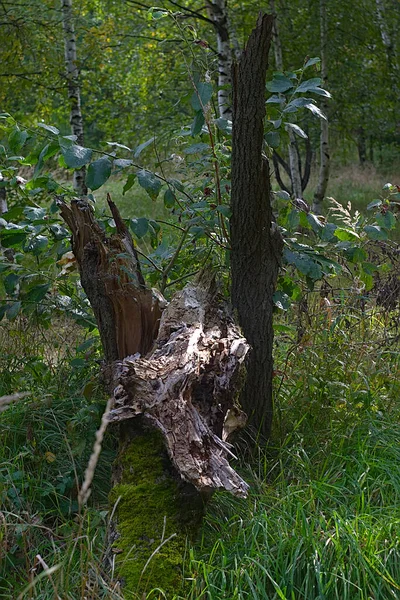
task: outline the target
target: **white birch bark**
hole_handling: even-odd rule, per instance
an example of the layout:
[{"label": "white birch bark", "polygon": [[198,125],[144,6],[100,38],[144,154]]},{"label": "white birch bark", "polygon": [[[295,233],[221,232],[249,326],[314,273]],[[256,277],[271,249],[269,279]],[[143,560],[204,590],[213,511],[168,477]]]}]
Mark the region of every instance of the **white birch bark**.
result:
[{"label": "white birch bark", "polygon": [[[79,71],[77,64],[77,59],[76,40],[74,26],[73,15],[72,0],[61,0],[62,19],[64,34],[64,52],[66,72],[68,95],[70,106],[70,122],[72,134],[76,136],[78,145],[84,146],[84,134],[80,92]],[[74,171],[73,186],[78,195],[83,196],[87,194],[87,189],[85,181],[85,167]]]},{"label": "white birch bark", "polygon": [[[320,215],[329,180],[330,164],[329,131],[329,124],[328,120],[320,119],[320,125],[321,129],[320,134],[320,162],[318,183],[314,196],[312,210],[315,213]],[[320,0],[320,42],[321,46],[320,50],[321,58],[321,77],[325,86],[328,78],[327,65],[327,40],[328,42],[327,28],[326,0]],[[328,104],[324,96],[321,103],[322,112],[327,116]]]},{"label": "white birch bark", "polygon": [[[288,131],[289,137],[289,144],[288,149],[291,184],[293,197],[296,198],[303,199],[302,190],[301,175],[299,167],[299,162],[298,149],[296,141],[296,135],[290,127]],[[279,32],[279,24],[276,9],[275,0],[269,0],[269,5],[271,13],[274,17],[273,32],[273,46],[275,61],[275,66],[277,71],[283,71],[283,58],[282,47]]]},{"label": "white birch bark", "polygon": [[387,24],[385,6],[383,0],[376,0],[376,6],[377,18],[380,30],[382,42],[385,48],[386,55],[388,66],[389,74],[393,90],[397,97],[399,94],[399,88],[398,79],[399,67],[396,54],[395,46]]},{"label": "white birch bark", "polygon": [[230,43],[229,24],[226,0],[209,0],[208,5],[209,13],[215,27],[217,38],[218,64],[218,105],[220,117],[225,119],[232,120],[232,108],[230,95],[232,80],[231,76],[232,66],[232,52]]}]

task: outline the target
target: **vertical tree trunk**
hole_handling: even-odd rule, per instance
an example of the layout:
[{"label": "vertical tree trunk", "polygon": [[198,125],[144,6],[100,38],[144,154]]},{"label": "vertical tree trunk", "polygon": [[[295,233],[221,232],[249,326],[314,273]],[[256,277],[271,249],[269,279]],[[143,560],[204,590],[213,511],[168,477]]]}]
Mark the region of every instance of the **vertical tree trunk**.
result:
[{"label": "vertical tree trunk", "polygon": [[[77,59],[76,40],[74,26],[72,0],[61,0],[62,19],[64,34],[64,51],[69,103],[70,101],[70,122],[72,134],[76,136],[77,140],[77,144],[83,146],[84,142],[84,134],[83,121],[81,109],[81,104],[79,74],[79,70],[77,64]],[[84,196],[88,193],[85,181],[85,167],[74,171],[73,186],[79,196]]]},{"label": "vertical tree trunk", "polygon": [[[320,214],[329,181],[330,163],[329,132],[329,124],[328,120],[321,119],[320,122],[321,131],[320,136],[320,162],[319,177],[316,191],[315,191],[312,210],[317,214]],[[328,79],[327,62],[327,53],[328,33],[326,7],[326,0],[320,0],[320,21],[321,63],[321,77],[325,87]],[[327,99],[323,97],[321,104],[321,109],[327,117],[328,105]]]},{"label": "vertical tree trunk", "polygon": [[273,412],[272,389],[272,363],[273,329],[272,325],[273,299],[282,248],[282,240],[272,220],[269,162],[262,155],[264,134],[265,98],[265,87],[268,56],[272,36],[273,16],[260,15],[256,27],[251,34],[239,63],[235,66],[233,91],[234,99],[232,152],[231,238],[232,302],[238,313],[241,326],[252,349],[247,362],[247,379],[241,398],[242,407],[248,412],[252,424],[266,437],[270,434]]},{"label": "vertical tree trunk", "polygon": [[[7,198],[6,193],[6,189],[7,188],[4,187],[0,188],[0,215],[8,211]],[[0,176],[1,178],[1,173]]]},{"label": "vertical tree trunk", "polygon": [[230,40],[228,14],[226,0],[208,0],[209,13],[215,27],[217,38],[218,64],[218,106],[220,117],[225,119],[232,120],[232,110],[230,94],[231,93],[232,53]]},{"label": "vertical tree trunk", "polygon": [[386,18],[386,11],[384,3],[384,0],[376,0],[376,6],[377,18],[380,30],[382,41],[385,48],[389,74],[392,90],[398,97],[399,93],[399,84],[398,79],[399,67],[396,54],[396,51],[392,36],[389,30]]},{"label": "vertical tree trunk", "polygon": [[[303,195],[301,176],[301,171],[299,167],[299,155],[298,146],[295,133],[290,129],[288,130],[289,140],[288,150],[289,160],[290,178],[293,197],[302,199]],[[278,16],[276,10],[275,0],[269,0],[269,4],[272,16],[274,16],[272,33],[275,65],[277,71],[283,71],[283,58],[282,47],[279,32]]]}]

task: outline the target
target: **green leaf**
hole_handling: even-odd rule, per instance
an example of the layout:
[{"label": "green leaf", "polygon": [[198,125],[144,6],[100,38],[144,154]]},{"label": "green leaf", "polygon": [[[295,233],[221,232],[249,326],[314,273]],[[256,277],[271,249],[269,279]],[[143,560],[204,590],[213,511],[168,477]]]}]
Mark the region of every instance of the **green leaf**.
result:
[{"label": "green leaf", "polygon": [[204,151],[209,149],[209,145],[205,143],[199,142],[201,143],[194,144],[184,149],[184,153],[187,154],[194,154],[204,152]]},{"label": "green leaf", "polygon": [[132,152],[132,149],[131,149],[125,145],[115,142],[106,142],[108,146],[109,145],[113,147],[116,147],[127,150],[127,151]]},{"label": "green leaf", "polygon": [[193,94],[191,98],[191,106],[196,112],[203,109],[208,103],[212,97],[213,89],[211,83],[199,82],[196,86],[196,90]]},{"label": "green leaf", "polygon": [[280,190],[276,192],[275,191],[275,195],[279,198],[283,200],[289,200],[290,198],[290,194],[284,190]]},{"label": "green leaf", "polygon": [[305,92],[310,91],[318,87],[322,84],[322,79],[320,78],[312,78],[303,82],[296,88],[295,92],[297,93],[301,93]]},{"label": "green leaf", "polygon": [[287,294],[283,292],[278,290],[273,295],[273,302],[275,306],[281,310],[286,311],[290,308],[291,304],[290,298]]},{"label": "green leaf", "polygon": [[319,235],[321,233],[324,226],[315,214],[311,213],[307,213],[307,219],[310,224],[312,229],[315,233]]},{"label": "green leaf", "polygon": [[311,103],[309,103],[304,105],[305,109],[306,108],[316,116],[324,120],[327,120],[327,118],[325,114],[315,105]]},{"label": "green leaf", "polygon": [[229,135],[233,134],[232,133],[232,122],[229,120],[220,117],[220,118],[215,119],[215,123],[220,130]]},{"label": "green leaf", "polygon": [[310,58],[306,63],[303,68],[305,69],[316,64],[320,63],[321,61],[322,60],[318,57],[313,57],[315,58]]},{"label": "green leaf", "polygon": [[296,112],[298,108],[302,108],[308,104],[312,104],[313,100],[310,98],[305,98],[301,97],[303,98],[296,98],[288,103],[288,104],[282,112],[284,113],[289,112]]},{"label": "green leaf", "polygon": [[31,207],[29,206],[24,208],[23,212],[27,220],[28,220],[32,222],[37,221],[42,221],[44,218],[46,214],[46,210],[47,209],[43,208]]},{"label": "green leaf", "polygon": [[7,248],[11,248],[16,247],[20,245],[24,242],[28,234],[26,231],[13,229],[6,230],[2,229],[0,233],[0,237],[2,246]]},{"label": "green leaf", "polygon": [[231,215],[231,212],[229,207],[226,205],[218,205],[216,208],[217,211],[226,217],[228,217],[228,219]]},{"label": "green leaf", "polygon": [[382,213],[378,214],[376,218],[378,225],[388,230],[395,228],[396,224],[396,218],[394,214],[390,211],[386,211],[386,212],[382,214]]},{"label": "green leaf", "polygon": [[271,131],[264,135],[266,136],[265,137],[266,143],[272,148],[278,148],[280,144],[280,135],[278,131]]},{"label": "green leaf", "polygon": [[308,137],[306,133],[297,125],[295,124],[286,122],[285,125],[286,131],[288,128],[293,130],[297,135],[305,139],[309,138]]},{"label": "green leaf", "polygon": [[364,227],[365,234],[366,233],[368,238],[372,240],[386,240],[388,239],[388,235],[386,231],[379,226],[372,225],[368,225]]},{"label": "green leaf", "polygon": [[15,126],[14,130],[13,130],[8,139],[9,144],[11,149],[14,153],[18,153],[24,145],[28,137],[28,133],[25,131],[20,131],[19,127]]},{"label": "green leaf", "polygon": [[330,242],[335,241],[335,235],[334,235],[337,228],[336,224],[330,223],[326,223],[326,224],[320,234],[320,239],[323,241]]},{"label": "green leaf", "polygon": [[378,207],[382,205],[382,200],[378,199],[375,199],[367,205],[367,210],[370,210],[376,207]]},{"label": "green leaf", "polygon": [[162,186],[162,183],[158,177],[153,173],[144,169],[138,171],[137,174],[139,185],[144,188],[152,200],[156,200]]},{"label": "green leaf", "polygon": [[51,224],[49,228],[50,230],[53,234],[56,240],[61,240],[69,237],[70,233],[66,228],[59,224]]},{"label": "green leaf", "polygon": [[32,252],[36,256],[40,254],[48,245],[48,237],[41,235],[36,235],[30,239],[24,249],[25,252]]},{"label": "green leaf", "polygon": [[3,280],[4,287],[7,294],[9,295],[13,294],[17,286],[19,281],[19,277],[17,274],[13,273],[9,273]]},{"label": "green leaf", "polygon": [[11,321],[16,318],[21,308],[21,302],[17,301],[7,307],[6,314],[8,320]]},{"label": "green leaf", "polygon": [[56,127],[47,125],[47,124],[40,122],[37,125],[42,128],[51,133],[55,135],[57,135],[60,133],[58,129]]},{"label": "green leaf", "polygon": [[194,137],[200,133],[204,124],[205,120],[204,116],[203,111],[198,111],[191,126],[191,133],[192,137]]},{"label": "green leaf", "polygon": [[359,240],[359,236],[355,231],[343,228],[337,227],[334,233],[335,237],[341,241],[350,241]]},{"label": "green leaf", "polygon": [[129,159],[118,159],[114,160],[114,167],[119,169],[123,169],[128,167],[132,165],[133,163],[133,161]]},{"label": "green leaf", "polygon": [[25,294],[24,300],[27,301],[37,303],[44,299],[51,285],[50,283],[46,284],[40,284],[33,287]]},{"label": "green leaf", "polygon": [[143,237],[148,232],[149,228],[149,220],[145,218],[140,218],[138,219],[131,219],[129,223],[129,226],[131,230],[139,239]]},{"label": "green leaf", "polygon": [[81,146],[72,144],[71,146],[61,146],[62,155],[68,168],[78,169],[90,162],[92,155],[92,150]]},{"label": "green leaf", "polygon": [[156,138],[157,137],[153,136],[152,137],[138,146],[135,150],[134,157],[137,158],[138,158],[144,149],[146,148],[156,140]]},{"label": "green leaf", "polygon": [[285,102],[285,98],[283,96],[273,95],[266,100],[266,103],[274,103],[281,104]]},{"label": "green leaf", "polygon": [[111,174],[112,168],[112,161],[106,156],[104,156],[99,159],[91,163],[88,168],[86,178],[86,183],[88,187],[93,191],[98,189],[107,181]]},{"label": "green leaf", "polygon": [[125,184],[124,185],[122,194],[125,195],[125,193],[131,189],[134,184],[136,178],[136,174],[134,173],[133,173],[129,175]]},{"label": "green leaf", "polygon": [[170,209],[174,207],[176,201],[176,197],[175,195],[169,187],[165,192],[164,195],[164,204],[166,208]]},{"label": "green leaf", "polygon": [[292,209],[294,210],[291,210],[287,217],[287,226],[290,231],[291,231],[295,230],[298,226],[300,221],[299,215],[299,211],[296,209]]},{"label": "green leaf", "polygon": [[322,276],[322,270],[320,265],[309,256],[306,253],[294,252],[285,247],[283,255],[287,263],[292,265],[296,267],[300,273],[307,277],[313,281],[319,280]]},{"label": "green leaf", "polygon": [[266,83],[266,89],[271,92],[275,92],[282,93],[294,87],[294,82],[283,74],[276,74],[272,80]]}]

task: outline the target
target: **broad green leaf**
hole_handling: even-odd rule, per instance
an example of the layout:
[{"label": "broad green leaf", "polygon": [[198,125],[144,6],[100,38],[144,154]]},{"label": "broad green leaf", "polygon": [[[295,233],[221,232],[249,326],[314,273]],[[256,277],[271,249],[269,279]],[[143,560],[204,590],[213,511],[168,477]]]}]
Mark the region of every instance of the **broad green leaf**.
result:
[{"label": "broad green leaf", "polygon": [[324,120],[327,120],[327,118],[325,114],[315,105],[311,103],[309,103],[304,105],[305,109],[306,108],[315,115],[320,118]]},{"label": "broad green leaf", "polygon": [[8,139],[9,144],[11,149],[14,153],[18,153],[24,145],[28,137],[28,133],[25,131],[21,131],[17,125],[14,129]]},{"label": "broad green leaf", "polygon": [[278,131],[271,131],[266,134],[265,135],[265,140],[268,145],[272,148],[278,148],[280,144],[280,135]]},{"label": "broad green leaf", "polygon": [[138,219],[131,219],[129,223],[129,226],[131,230],[139,239],[143,237],[148,232],[149,228],[149,220],[145,218],[140,218]]},{"label": "broad green leaf", "polygon": [[213,89],[211,83],[199,82],[196,86],[196,90],[193,94],[191,98],[191,106],[196,112],[203,109],[208,103],[212,97]]},{"label": "broad green leaf", "polygon": [[21,308],[21,302],[17,301],[7,307],[6,311],[6,315],[8,320],[11,321],[16,318]]},{"label": "broad green leaf", "polygon": [[367,205],[367,210],[370,210],[376,207],[378,207],[382,205],[382,200],[378,199],[375,199]]},{"label": "broad green leaf", "polygon": [[376,218],[378,225],[388,230],[389,230],[393,229],[396,225],[396,218],[394,214],[390,211],[386,211],[385,213],[381,213],[376,216]]},{"label": "broad green leaf", "polygon": [[57,135],[60,133],[58,129],[56,127],[52,126],[50,126],[42,122],[39,122],[37,125],[42,128],[51,133],[55,135]]},{"label": "broad green leaf", "polygon": [[277,197],[283,200],[289,200],[290,198],[290,194],[287,192],[283,190],[278,190],[280,191],[274,192]]},{"label": "broad green leaf", "polygon": [[266,83],[266,89],[273,93],[279,92],[277,93],[282,93],[294,87],[294,82],[283,74],[276,74],[272,80]]},{"label": "broad green leaf", "polygon": [[335,241],[335,236],[334,234],[337,227],[335,224],[331,223],[326,223],[323,229],[320,233],[320,237],[322,241],[324,241],[328,242]]},{"label": "broad green leaf", "polygon": [[281,310],[286,311],[290,308],[291,304],[290,298],[287,294],[283,292],[278,290],[273,295],[273,302],[275,306]]},{"label": "broad green leaf", "polygon": [[42,150],[39,155],[38,161],[35,168],[35,176],[39,173],[43,166],[44,162],[56,154],[60,149],[59,145],[56,140],[51,143],[46,144]]},{"label": "broad green leaf", "polygon": [[231,212],[229,207],[226,205],[218,205],[216,208],[217,211],[226,217],[228,217],[228,219],[231,215]]},{"label": "broad green leaf", "polygon": [[201,131],[205,121],[203,111],[198,111],[192,123],[191,128],[191,135],[194,137],[198,135]]},{"label": "broad green leaf", "polygon": [[139,185],[144,188],[152,200],[156,200],[160,191],[162,184],[161,180],[153,173],[144,169],[138,171],[137,174]]},{"label": "broad green leaf", "polygon": [[70,233],[66,228],[61,225],[56,223],[57,224],[51,224],[49,228],[50,230],[53,234],[56,240],[61,240],[69,237]]},{"label": "broad green leaf", "polygon": [[334,233],[335,237],[341,241],[348,241],[359,240],[359,236],[355,231],[343,228],[337,227]]},{"label": "broad green leaf", "polygon": [[106,156],[104,156],[99,159],[91,163],[88,168],[86,178],[86,183],[88,187],[93,191],[98,189],[107,181],[111,174],[112,168],[112,161]]},{"label": "broad green leaf", "polygon": [[133,173],[129,175],[125,184],[124,185],[122,194],[125,195],[125,193],[131,189],[134,184],[136,178],[136,174],[134,173]]},{"label": "broad green leaf", "polygon": [[220,130],[224,132],[229,135],[233,134],[232,133],[232,121],[222,118],[216,118],[214,122]]},{"label": "broad green leaf", "polygon": [[321,266],[308,255],[304,252],[302,253],[298,252],[294,252],[285,247],[283,254],[284,258],[288,264],[291,264],[297,268],[299,272],[308,277],[313,281],[319,280],[322,276],[322,271]]},{"label": "broad green leaf", "polygon": [[300,220],[299,217],[299,211],[296,209],[292,209],[294,210],[291,210],[287,217],[287,226],[290,231],[292,231],[296,229],[299,225]]},{"label": "broad green leaf", "polygon": [[169,188],[165,191],[164,196],[164,203],[165,207],[169,209],[174,207],[176,200],[175,194],[174,194],[170,188]]},{"label": "broad green leaf", "polygon": [[0,233],[0,238],[2,246],[6,248],[10,248],[19,246],[20,244],[24,242],[28,234],[25,230],[17,230],[13,229],[7,230],[3,229]]},{"label": "broad green leaf", "polygon": [[308,104],[312,104],[313,100],[310,98],[300,97],[302,98],[296,98],[289,102],[287,106],[284,108],[283,113],[290,112],[296,112],[298,108],[302,108]]},{"label": "broad green leaf", "polygon": [[137,158],[138,158],[144,149],[146,148],[156,140],[156,138],[157,137],[153,136],[152,137],[138,146],[135,150],[134,157]]},{"label": "broad green leaf", "polygon": [[324,226],[315,214],[311,213],[307,213],[307,219],[310,224],[312,229],[316,234],[320,235]]},{"label": "broad green leaf", "polygon": [[304,66],[304,69],[319,63],[321,62],[321,59],[319,57],[309,58],[308,60]]},{"label": "broad green leaf", "polygon": [[379,226],[372,225],[368,225],[364,227],[365,234],[366,233],[368,238],[372,240],[386,240],[388,239],[388,235],[386,231]]},{"label": "broad green leaf", "polygon": [[209,149],[209,145],[205,143],[201,142],[200,143],[194,144],[184,149],[184,153],[187,154],[194,154],[204,152],[204,151]]},{"label": "broad green leaf", "polygon": [[285,102],[285,98],[283,96],[273,95],[266,100],[266,103],[274,103],[281,104]]},{"label": "broad green leaf", "polygon": [[305,139],[309,138],[308,137],[306,133],[297,125],[292,123],[287,123],[289,122],[285,123],[285,128],[288,129],[288,128],[293,130],[297,135]]},{"label": "broad green leaf", "polygon": [[71,146],[61,146],[61,151],[66,164],[68,168],[78,169],[84,166],[91,161],[92,154],[92,150],[81,146],[72,144]]},{"label": "broad green leaf", "polygon": [[25,301],[37,303],[44,299],[51,285],[50,283],[46,284],[40,284],[32,287],[25,295],[24,299]]},{"label": "broad green leaf", "polygon": [[32,252],[36,256],[40,254],[48,245],[48,237],[41,235],[36,235],[30,239],[24,248],[24,252]]},{"label": "broad green leaf", "polygon": [[9,273],[3,280],[4,287],[7,294],[9,295],[13,294],[18,284],[19,280],[19,276],[15,273]]},{"label": "broad green leaf", "polygon": [[114,167],[119,169],[123,169],[128,167],[132,165],[133,163],[133,161],[129,159],[118,159],[114,160]]},{"label": "broad green leaf", "polygon": [[295,92],[297,93],[301,93],[309,91],[318,87],[322,84],[322,79],[320,78],[312,78],[303,82],[296,88]]},{"label": "broad green leaf", "polygon": [[23,212],[27,220],[32,221],[42,221],[44,218],[46,214],[46,209],[44,208],[32,207],[29,206],[24,208]]}]

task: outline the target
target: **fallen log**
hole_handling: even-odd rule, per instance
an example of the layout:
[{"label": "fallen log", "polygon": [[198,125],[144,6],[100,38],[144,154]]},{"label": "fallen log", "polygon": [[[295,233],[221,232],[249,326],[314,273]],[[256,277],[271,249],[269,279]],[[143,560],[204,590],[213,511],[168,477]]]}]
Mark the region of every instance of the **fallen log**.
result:
[{"label": "fallen log", "polygon": [[205,501],[215,489],[223,489],[241,497],[246,497],[248,486],[229,464],[228,457],[234,457],[228,436],[236,429],[244,426],[246,419],[237,402],[244,377],[244,361],[249,347],[218,292],[214,277],[205,273],[174,296],[168,306],[162,295],[146,287],[133,240],[114,203],[107,198],[116,226],[116,234],[107,237],[96,221],[90,204],[84,200],[74,200],[69,204],[59,197],[60,212],[72,233],[72,248],[78,264],[82,284],[95,314],[111,379],[115,403],[109,417],[112,422],[120,424],[120,449],[113,473],[113,489],[109,500],[117,505],[110,527],[110,562],[117,562],[117,575],[128,591],[145,591],[157,586],[176,594],[182,583],[181,571],[187,536],[195,534],[203,514]]}]

